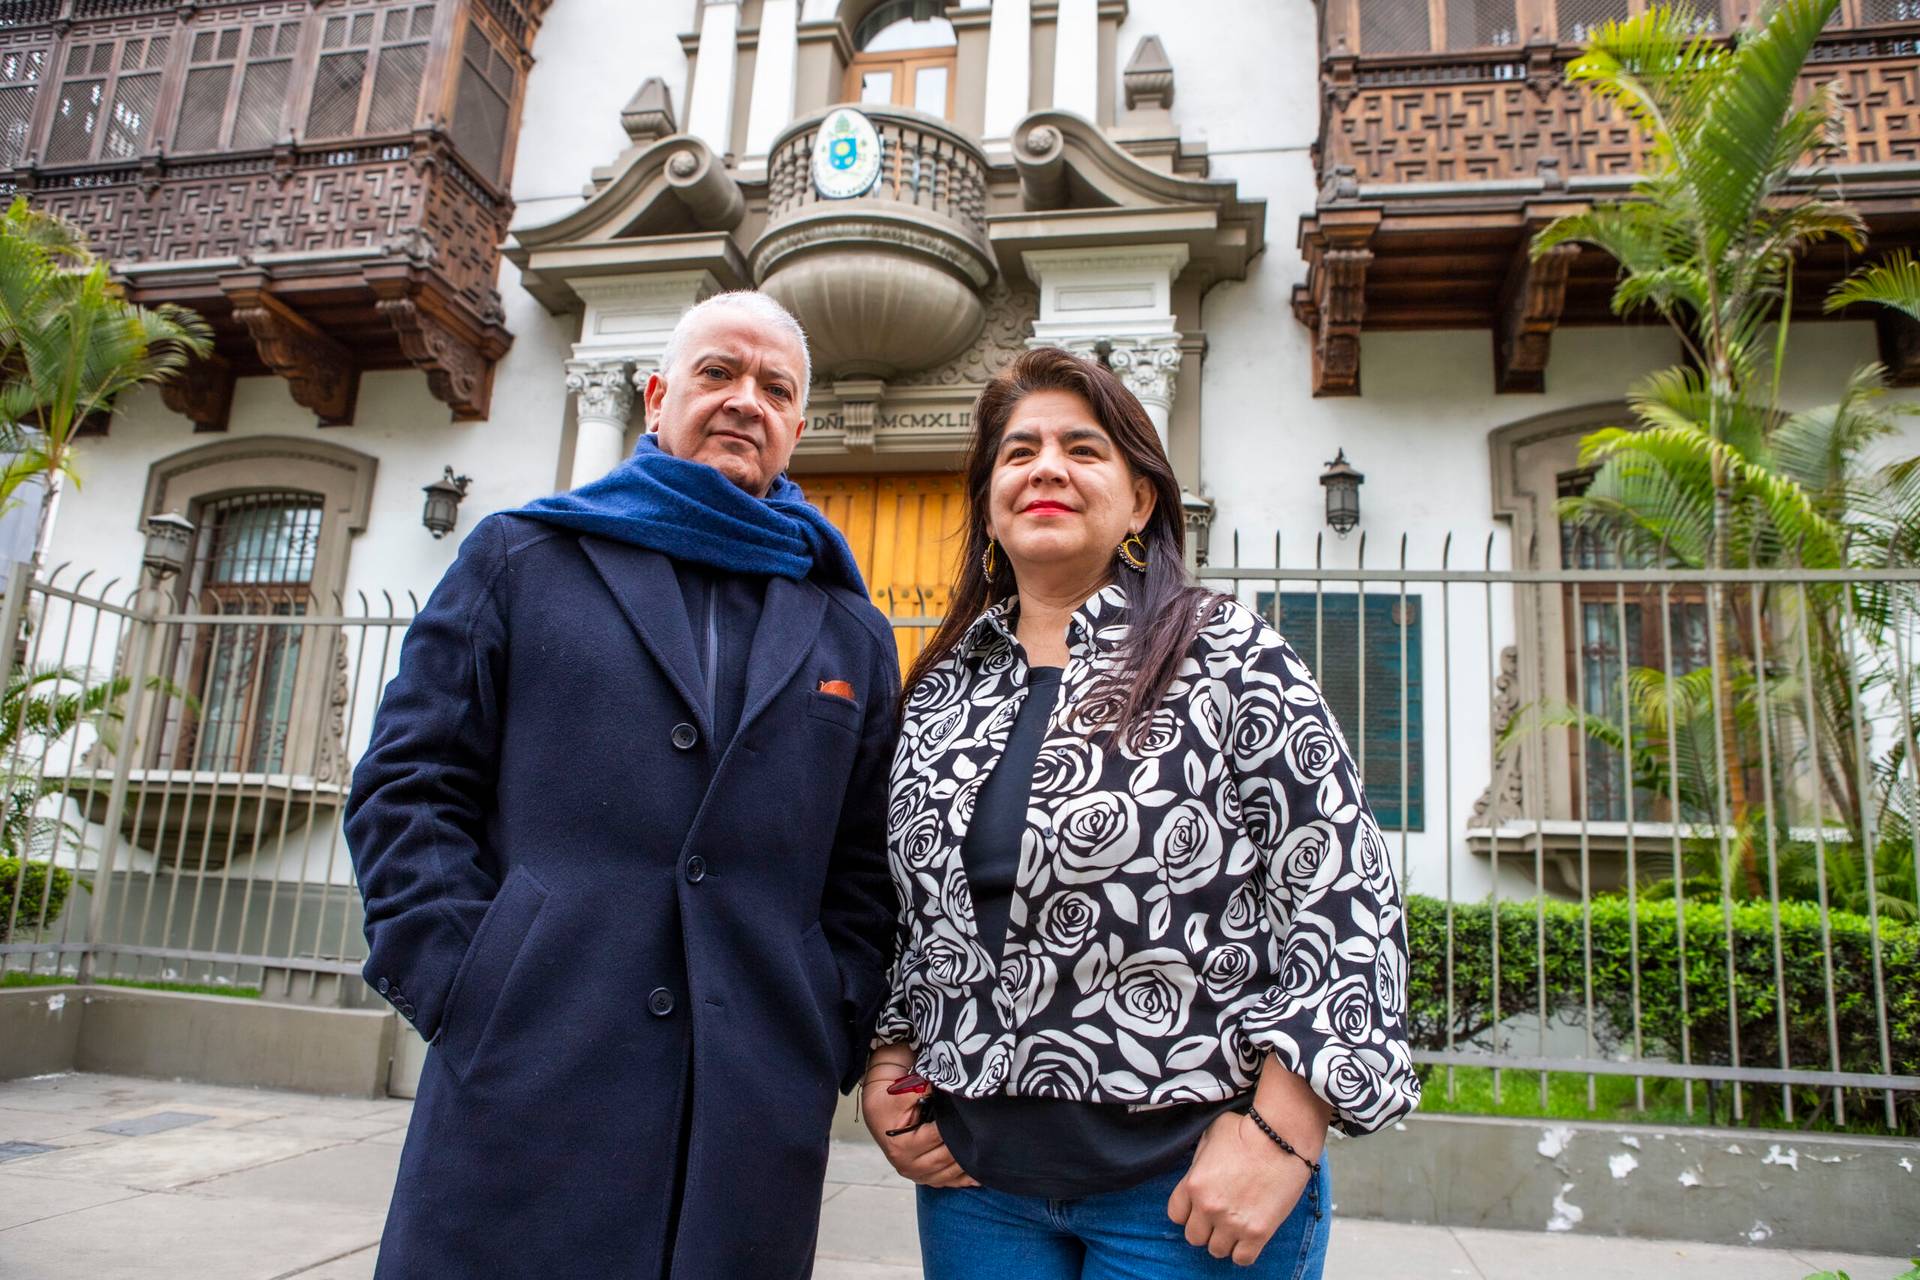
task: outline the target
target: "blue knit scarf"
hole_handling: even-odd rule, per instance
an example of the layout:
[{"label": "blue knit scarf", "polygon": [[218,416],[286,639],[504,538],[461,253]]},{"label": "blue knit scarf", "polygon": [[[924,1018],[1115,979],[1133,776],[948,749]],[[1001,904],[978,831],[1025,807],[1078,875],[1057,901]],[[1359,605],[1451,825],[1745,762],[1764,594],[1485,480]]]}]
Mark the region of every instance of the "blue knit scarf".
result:
[{"label": "blue knit scarf", "polygon": [[730,571],[803,579],[810,575],[866,595],[864,583],[852,553],[840,531],[806,500],[800,487],[782,474],[764,500],[748,494],[711,466],[674,457],[663,450],[655,434],[646,433],[631,456],[606,476],[573,490],[533,500],[515,514],[644,547],[678,559]]}]

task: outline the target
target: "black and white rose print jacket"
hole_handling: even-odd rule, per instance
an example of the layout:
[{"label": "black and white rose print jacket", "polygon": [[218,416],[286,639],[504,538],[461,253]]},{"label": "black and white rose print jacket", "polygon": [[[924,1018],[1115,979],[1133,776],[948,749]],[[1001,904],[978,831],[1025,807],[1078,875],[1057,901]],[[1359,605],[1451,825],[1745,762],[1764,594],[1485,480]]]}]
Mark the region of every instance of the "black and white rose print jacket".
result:
[{"label": "black and white rose print jacket", "polygon": [[1230,1098],[1251,1089],[1268,1050],[1333,1107],[1335,1125],[1350,1134],[1370,1132],[1406,1116],[1420,1099],[1406,1036],[1406,958],[1402,911],[1385,842],[1367,804],[1350,754],[1309,671],[1273,627],[1238,602],[1225,604],[1204,627],[1137,746],[1123,744],[1106,728],[1117,694],[1104,679],[1126,634],[1126,595],[1116,583],[1087,600],[1068,625],[1069,658],[1037,763],[1002,961],[996,973],[980,941],[960,851],[978,793],[1001,754],[1027,688],[1025,661],[1011,631],[1014,600],[983,613],[949,657],[911,689],[890,780],[889,861],[901,905],[899,948],[875,1042],[913,1044],[919,1070],[935,1087],[974,1098],[1001,1094],[1154,1107]]}]

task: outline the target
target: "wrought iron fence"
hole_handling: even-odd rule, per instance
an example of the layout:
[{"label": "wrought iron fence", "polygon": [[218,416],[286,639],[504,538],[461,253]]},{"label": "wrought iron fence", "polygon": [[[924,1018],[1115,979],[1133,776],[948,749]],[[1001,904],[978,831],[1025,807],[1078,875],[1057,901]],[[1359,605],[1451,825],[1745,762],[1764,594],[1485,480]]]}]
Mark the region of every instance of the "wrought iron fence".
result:
[{"label": "wrought iron fence", "polygon": [[149,980],[270,989],[293,998],[360,1002],[361,909],[338,821],[349,781],[350,751],[362,742],[416,606],[412,597],[320,601],[285,573],[191,582],[176,592],[56,575],[32,583],[16,571],[0,619],[0,634],[18,637],[0,659],[0,764],[5,818],[0,825],[0,972],[71,975],[84,980]]},{"label": "wrought iron fence", "polygon": [[[1408,894],[1415,1056],[1446,1089],[1459,1068],[1492,1068],[1494,1078],[1576,1076],[1631,1078],[1637,1098],[1676,1090],[1682,1106],[1753,1123],[1804,1123],[1818,1110],[1837,1122],[1920,1131],[1920,863],[1911,832],[1920,801],[1916,729],[1920,569],[1690,571],[1642,566],[1574,542],[1560,548],[1562,568],[1502,569],[1516,558],[1502,541],[1435,547],[1423,564],[1401,542],[1384,565],[1359,537],[1261,567],[1239,551],[1201,576],[1270,618],[1316,672],[1361,768]],[[171,594],[16,574],[4,604],[0,754],[6,785],[0,860],[0,971],[274,987],[298,995],[358,992],[360,907],[338,822],[349,773],[416,606],[390,598],[289,602],[284,584]],[[909,657],[939,622],[923,601],[883,600]]]}]

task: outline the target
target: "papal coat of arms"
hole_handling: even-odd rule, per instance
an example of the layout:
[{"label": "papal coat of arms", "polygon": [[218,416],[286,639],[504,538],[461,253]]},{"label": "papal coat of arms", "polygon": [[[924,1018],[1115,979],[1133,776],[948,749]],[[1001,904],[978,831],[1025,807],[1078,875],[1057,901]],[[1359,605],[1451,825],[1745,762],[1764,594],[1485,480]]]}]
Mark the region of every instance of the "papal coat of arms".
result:
[{"label": "papal coat of arms", "polygon": [[877,180],[880,168],[880,139],[871,121],[862,113],[851,108],[842,107],[831,112],[819,125],[813,151],[813,183],[823,199],[850,199],[866,194]]}]

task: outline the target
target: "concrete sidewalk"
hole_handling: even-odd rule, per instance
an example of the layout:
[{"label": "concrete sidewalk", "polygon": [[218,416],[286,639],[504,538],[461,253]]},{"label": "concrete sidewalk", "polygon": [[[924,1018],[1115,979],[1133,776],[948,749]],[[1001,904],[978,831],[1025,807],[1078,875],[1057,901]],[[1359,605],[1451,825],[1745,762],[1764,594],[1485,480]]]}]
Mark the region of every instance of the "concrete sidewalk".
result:
[{"label": "concrete sidewalk", "polygon": [[[410,1105],[79,1074],[0,1082],[0,1276],[7,1280],[285,1280],[364,1280],[371,1272]],[[1685,1276],[1690,1280],[1798,1280],[1819,1269],[1844,1268],[1856,1280],[1887,1280],[1907,1269],[1904,1260],[1563,1235],[1422,1227],[1341,1219],[1334,1234],[1328,1280],[1534,1280],[1547,1273],[1566,1280]],[[916,1280],[920,1276],[911,1192],[867,1145],[836,1142],[824,1195],[818,1280]]]}]

